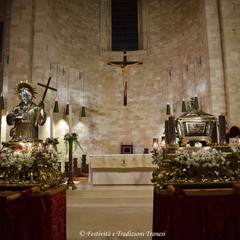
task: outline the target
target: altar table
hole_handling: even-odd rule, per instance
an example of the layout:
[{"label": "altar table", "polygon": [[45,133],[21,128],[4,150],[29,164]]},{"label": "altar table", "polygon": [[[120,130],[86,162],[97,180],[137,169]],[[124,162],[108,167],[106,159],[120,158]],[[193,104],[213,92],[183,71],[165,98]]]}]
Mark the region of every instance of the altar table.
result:
[{"label": "altar table", "polygon": [[232,188],[220,189],[201,189],[183,190],[187,193],[182,198],[181,191],[179,191],[173,195],[166,190],[162,190],[160,194],[154,191],[153,222],[153,227],[152,231],[153,235],[152,239],[177,240],[240,240],[240,191]]},{"label": "altar table", "polygon": [[66,186],[56,186],[47,190],[34,193],[28,196],[27,192],[20,197],[11,201],[7,201],[8,197],[16,193],[16,191],[0,191],[0,240],[66,240]]},{"label": "altar table", "polygon": [[152,162],[152,154],[103,154],[99,155],[95,154],[95,155],[88,155],[89,161],[89,168],[90,180],[93,184],[98,185],[106,185],[129,184],[151,184],[152,174],[153,170],[157,167]]}]

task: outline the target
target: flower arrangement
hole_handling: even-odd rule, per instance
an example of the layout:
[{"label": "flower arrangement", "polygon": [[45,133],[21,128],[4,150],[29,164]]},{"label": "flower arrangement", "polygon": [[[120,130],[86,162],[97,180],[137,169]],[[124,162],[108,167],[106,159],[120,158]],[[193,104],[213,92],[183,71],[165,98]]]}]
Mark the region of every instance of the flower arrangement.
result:
[{"label": "flower arrangement", "polygon": [[7,147],[3,148],[0,152],[0,185],[3,186],[13,184],[16,186],[39,186],[42,188],[46,188],[53,184],[55,184],[63,182],[63,177],[59,167],[59,162],[61,158],[61,153],[57,152],[53,147],[51,149],[40,142],[39,143],[31,146],[31,148],[27,146],[23,146],[15,147],[15,145],[13,149]]},{"label": "flower arrangement", "polygon": [[20,170],[24,167],[31,168],[35,161],[36,161],[41,158],[42,161],[43,159],[46,163],[47,164],[51,165],[55,168],[57,169],[59,164],[58,163],[60,159],[61,155],[61,153],[56,152],[50,153],[46,152],[42,152],[41,154],[35,152],[26,154],[24,154],[20,151],[16,152],[9,151],[5,153],[1,153],[0,162],[0,166],[3,167],[9,167],[14,166],[18,168],[18,170]]},{"label": "flower arrangement", "polygon": [[179,152],[174,156],[170,157],[164,154],[164,150],[152,150],[153,163],[158,165],[158,167],[153,173],[153,177],[152,182],[156,184],[157,188],[162,189],[164,185],[168,184],[179,183],[216,183],[238,181],[240,180],[240,161],[237,155],[233,153],[229,156],[225,153],[214,149],[208,148],[210,149],[201,149],[197,151],[192,151],[186,150]]},{"label": "flower arrangement", "polygon": [[57,146],[59,143],[58,138],[46,138],[43,144],[43,145],[46,149],[53,148],[57,153]]},{"label": "flower arrangement", "polygon": [[78,136],[77,133],[73,132],[75,133],[69,133],[65,134],[64,138],[67,151],[68,153],[69,143],[70,142],[72,142],[74,145],[74,150],[75,150],[79,147],[83,153],[84,151],[78,140]]},{"label": "flower arrangement", "polygon": [[22,154],[21,150],[16,153],[15,153],[12,151],[1,152],[0,162],[0,166],[1,168],[6,167],[16,166],[18,170],[20,170],[24,167],[26,167],[28,168],[32,166],[34,161],[36,160],[35,156],[33,156],[30,154]]},{"label": "flower arrangement", "polygon": [[59,144],[58,138],[46,138],[44,144],[46,146],[50,144],[56,145]]},{"label": "flower arrangement", "polygon": [[74,132],[72,133],[68,133],[64,135],[64,140],[67,140],[78,141],[78,134]]}]

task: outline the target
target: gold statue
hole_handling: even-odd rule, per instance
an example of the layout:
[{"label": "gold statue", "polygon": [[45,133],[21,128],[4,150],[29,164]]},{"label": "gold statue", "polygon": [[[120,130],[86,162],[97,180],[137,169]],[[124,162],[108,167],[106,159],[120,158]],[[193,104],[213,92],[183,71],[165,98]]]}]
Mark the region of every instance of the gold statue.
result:
[{"label": "gold statue", "polygon": [[16,92],[19,96],[21,101],[19,105],[15,106],[12,110],[7,116],[7,125],[14,125],[10,132],[10,136],[13,136],[11,141],[18,142],[33,142],[38,141],[38,125],[42,126],[46,120],[46,114],[44,110],[44,105],[43,101],[40,101],[39,106],[32,101],[37,93],[35,89],[31,85],[31,84],[26,81],[22,81],[17,85]]}]

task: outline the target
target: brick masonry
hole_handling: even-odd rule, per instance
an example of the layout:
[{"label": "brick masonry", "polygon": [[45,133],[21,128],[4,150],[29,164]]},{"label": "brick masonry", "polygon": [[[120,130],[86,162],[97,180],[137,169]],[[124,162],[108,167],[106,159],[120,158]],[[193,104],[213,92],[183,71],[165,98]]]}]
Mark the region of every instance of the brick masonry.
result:
[{"label": "brick masonry", "polygon": [[[240,103],[239,99],[240,53],[240,1],[220,0],[194,0],[149,0],[142,10],[147,19],[144,23],[144,33],[147,33],[147,45],[143,44],[144,50],[129,53],[128,60],[143,60],[143,65],[133,66],[129,70],[128,106],[123,106],[123,90],[122,73],[120,68],[107,65],[107,61],[122,61],[122,52],[112,53],[109,48],[109,39],[105,39],[109,28],[102,20],[108,6],[107,1],[89,0],[74,1],[54,0],[17,0],[1,8],[0,12],[2,21],[8,21],[6,32],[4,60],[1,64],[1,77],[4,94],[7,98],[6,110],[2,111],[3,117],[16,103],[13,89],[18,81],[28,79],[36,86],[38,82],[46,82],[50,75],[52,79],[52,86],[58,86],[57,96],[59,101],[60,113],[54,115],[54,137],[58,137],[60,141],[60,150],[64,151],[63,135],[68,132],[68,117],[64,115],[65,105],[69,99],[73,112],[73,131],[77,132],[81,143],[86,153],[120,153],[121,143],[126,144],[133,143],[135,153],[143,153],[144,148],[152,149],[152,138],[161,138],[163,131],[163,124],[166,119],[165,108],[167,101],[171,102],[173,109],[173,113],[176,117],[180,115],[182,97],[189,101],[191,96],[198,95],[201,109],[217,116],[223,113],[227,116],[228,127],[235,125],[240,127],[239,112]],[[48,92],[45,105],[48,114],[56,96],[55,92]],[[49,136],[49,119],[40,132],[41,140]],[[2,123],[2,140],[8,140],[10,127]],[[83,89],[87,117],[80,118],[80,109],[83,104]],[[40,101],[44,89],[38,87],[38,95],[36,102]],[[80,72],[84,72],[84,82],[81,76]],[[5,63],[9,55],[9,64]],[[82,154],[76,150],[75,155]]]}]

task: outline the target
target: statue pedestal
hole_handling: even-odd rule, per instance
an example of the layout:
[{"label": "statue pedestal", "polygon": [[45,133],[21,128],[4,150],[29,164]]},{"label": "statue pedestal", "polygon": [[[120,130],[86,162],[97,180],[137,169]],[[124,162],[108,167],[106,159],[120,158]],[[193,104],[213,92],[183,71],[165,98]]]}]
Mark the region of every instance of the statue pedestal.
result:
[{"label": "statue pedestal", "polygon": [[180,240],[191,239],[199,240],[208,239],[223,239],[226,235],[228,240],[235,240],[237,235],[238,237],[240,231],[239,218],[239,213],[240,191],[233,188],[217,188],[215,189],[190,189],[184,190],[185,194],[184,198],[179,198],[177,194],[173,194],[166,190],[162,190],[158,192],[154,191],[153,222],[153,227],[152,232],[160,235],[153,236],[153,239],[158,239],[162,238],[167,240],[176,239]]},{"label": "statue pedestal", "polygon": [[11,201],[9,201],[9,197],[17,192],[15,191],[0,191],[0,239],[9,240],[15,239],[22,240],[36,240],[40,239],[49,240],[55,239],[62,240],[66,240],[66,186],[56,186],[45,191],[37,192],[29,196],[25,195]]}]

